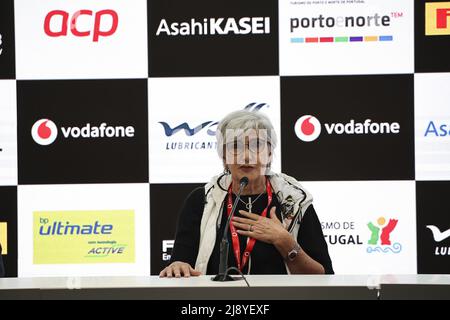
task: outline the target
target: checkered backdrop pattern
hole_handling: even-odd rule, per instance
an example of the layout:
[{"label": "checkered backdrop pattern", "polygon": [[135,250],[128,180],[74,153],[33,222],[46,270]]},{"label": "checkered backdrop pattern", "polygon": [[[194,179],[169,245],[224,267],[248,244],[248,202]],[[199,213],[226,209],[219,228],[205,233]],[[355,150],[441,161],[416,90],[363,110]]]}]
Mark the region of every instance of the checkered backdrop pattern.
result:
[{"label": "checkered backdrop pattern", "polygon": [[4,0],[0,2],[0,239],[8,276],[146,275],[157,274],[170,258],[178,212],[189,192],[223,170],[216,152],[215,131],[219,120],[229,112],[244,108],[269,115],[280,140],[275,152],[273,169],[296,177],[314,195],[314,202],[337,274],[449,273],[450,267],[450,206],[447,200],[450,188],[450,1],[376,0],[245,0],[136,0],[132,1]]}]

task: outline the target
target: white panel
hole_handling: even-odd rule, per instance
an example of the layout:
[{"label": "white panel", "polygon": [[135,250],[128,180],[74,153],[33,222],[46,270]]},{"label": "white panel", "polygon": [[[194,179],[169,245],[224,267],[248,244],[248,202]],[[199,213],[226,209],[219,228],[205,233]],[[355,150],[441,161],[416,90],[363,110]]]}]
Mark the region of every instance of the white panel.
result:
[{"label": "white panel", "polygon": [[[414,2],[409,0],[320,1],[299,1],[281,0],[279,9],[280,55],[280,75],[374,74],[393,73],[412,73],[414,69]],[[377,41],[347,42],[336,42],[336,37],[357,37],[378,36]],[[314,43],[301,42],[303,38],[332,37],[334,42],[326,43],[322,42]],[[379,36],[392,36],[392,41],[379,41]],[[349,24],[353,18],[354,24]]]},{"label": "white panel", "polygon": [[428,74],[415,74],[415,148],[416,180],[450,180],[450,77],[450,73],[432,73]]},{"label": "white panel", "polygon": [[0,158],[0,185],[17,185],[17,131],[16,82],[12,80],[1,80],[0,83]]},{"label": "white panel", "polygon": [[[415,181],[354,181],[352,182],[305,182],[304,186],[314,195],[314,206],[321,222],[323,231],[326,237],[335,273],[340,274],[417,274],[415,186]],[[387,225],[390,219],[398,220],[397,224],[389,235],[390,245],[382,243],[381,238],[383,228]],[[373,234],[368,226],[369,222],[380,231],[375,244],[368,244]],[[380,218],[384,218],[385,222],[380,224]]]},{"label": "white panel", "polygon": [[[249,104],[264,105],[258,112],[264,112],[270,117],[280,141],[280,108],[279,77],[225,77],[221,78],[162,78],[149,80],[149,99],[150,183],[188,183],[207,182],[213,176],[223,172],[222,161],[217,154],[215,132],[217,127],[216,123],[230,112],[243,109]],[[193,129],[204,123],[204,128],[191,135],[187,135],[184,129],[171,135],[166,132],[162,123],[166,124],[172,129],[184,123]],[[275,152],[275,156],[272,167],[274,171],[280,171],[280,142]]]},{"label": "white panel", "polygon": [[[17,0],[15,4],[16,55],[17,79],[65,79],[108,78],[146,78],[148,74],[147,45],[147,8],[145,0],[133,0],[132,2],[116,0],[93,1],[85,0],[72,1],[36,0]],[[63,14],[58,15],[48,14],[56,10],[63,11],[68,14],[67,27],[63,26]],[[54,37],[48,35],[57,33],[62,31],[67,31],[67,35]],[[95,30],[99,30],[101,34],[95,40]],[[86,36],[77,36],[78,32],[90,34]],[[87,10],[93,12],[88,14],[81,10]],[[48,28],[46,33],[45,24]],[[77,19],[72,19],[79,15]]]},{"label": "white panel", "polygon": [[[149,184],[101,184],[89,185],[50,185],[18,186],[18,236],[19,268],[18,273],[20,277],[49,276],[85,276],[148,275],[150,271],[150,241],[149,200]],[[33,211],[73,211],[101,210],[135,210],[135,250],[136,254],[135,263],[93,264],[33,265]]]}]

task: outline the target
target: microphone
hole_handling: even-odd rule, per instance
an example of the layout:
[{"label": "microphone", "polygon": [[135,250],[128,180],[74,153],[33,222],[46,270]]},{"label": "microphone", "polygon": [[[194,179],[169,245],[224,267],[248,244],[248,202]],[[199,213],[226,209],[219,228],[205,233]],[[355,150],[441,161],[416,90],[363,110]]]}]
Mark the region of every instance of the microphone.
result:
[{"label": "microphone", "polygon": [[233,205],[232,209],[225,225],[222,239],[220,245],[220,254],[219,271],[217,275],[211,280],[216,281],[232,281],[236,280],[231,277],[232,276],[227,275],[228,263],[229,247],[228,234],[228,230],[231,219],[233,217],[243,189],[248,185],[249,181],[248,177],[244,177],[240,179],[240,187]]}]

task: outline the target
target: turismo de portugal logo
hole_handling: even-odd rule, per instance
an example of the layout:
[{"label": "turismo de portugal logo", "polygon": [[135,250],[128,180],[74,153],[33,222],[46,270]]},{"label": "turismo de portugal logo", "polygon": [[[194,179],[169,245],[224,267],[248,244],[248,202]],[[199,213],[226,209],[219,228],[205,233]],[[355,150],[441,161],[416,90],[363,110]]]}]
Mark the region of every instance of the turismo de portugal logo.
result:
[{"label": "turismo de portugal logo", "polygon": [[392,241],[391,236],[398,223],[398,219],[391,219],[390,218],[388,222],[384,217],[379,217],[374,224],[373,222],[368,222],[367,226],[371,233],[370,238],[368,241],[367,253],[388,253],[390,252],[395,254],[401,252],[402,246],[400,243]]}]

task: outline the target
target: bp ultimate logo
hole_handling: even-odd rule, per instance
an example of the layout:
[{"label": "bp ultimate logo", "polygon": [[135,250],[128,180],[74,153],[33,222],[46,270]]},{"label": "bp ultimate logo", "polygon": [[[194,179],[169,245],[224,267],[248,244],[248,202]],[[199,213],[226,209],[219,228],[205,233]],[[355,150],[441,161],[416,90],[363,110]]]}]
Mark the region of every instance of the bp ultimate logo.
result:
[{"label": "bp ultimate logo", "polygon": [[34,212],[34,264],[73,264],[108,263],[131,263],[135,261],[134,227],[134,210],[112,210],[108,211],[58,211]]}]

